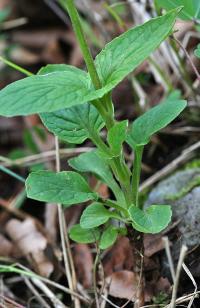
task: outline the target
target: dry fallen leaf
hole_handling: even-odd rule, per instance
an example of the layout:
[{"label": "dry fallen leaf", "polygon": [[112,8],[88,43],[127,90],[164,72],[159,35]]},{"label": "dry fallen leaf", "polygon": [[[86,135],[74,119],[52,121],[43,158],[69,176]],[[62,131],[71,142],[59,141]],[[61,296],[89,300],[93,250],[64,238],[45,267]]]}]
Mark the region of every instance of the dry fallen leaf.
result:
[{"label": "dry fallen leaf", "polygon": [[74,248],[74,261],[77,273],[78,279],[85,288],[90,288],[92,285],[92,279],[93,261],[92,254],[90,249],[88,245],[82,244],[76,244]]},{"label": "dry fallen leaf", "polygon": [[148,257],[150,257],[156,253],[164,249],[164,243],[162,239],[161,235],[144,234],[144,255]]},{"label": "dry fallen leaf", "polygon": [[52,273],[54,268],[52,263],[46,257],[44,252],[47,247],[47,239],[37,229],[35,224],[33,220],[27,219],[22,222],[16,219],[11,219],[7,224],[5,229],[7,233],[23,255],[27,257],[32,261],[34,268],[40,275],[48,277]]},{"label": "dry fallen leaf", "polygon": [[129,271],[118,271],[120,272],[115,272],[110,276],[106,278],[106,281],[109,287],[108,290],[109,290],[109,294],[114,297],[127,299],[130,300],[134,300],[135,295],[137,291],[138,285],[138,280],[136,276],[133,272]]}]

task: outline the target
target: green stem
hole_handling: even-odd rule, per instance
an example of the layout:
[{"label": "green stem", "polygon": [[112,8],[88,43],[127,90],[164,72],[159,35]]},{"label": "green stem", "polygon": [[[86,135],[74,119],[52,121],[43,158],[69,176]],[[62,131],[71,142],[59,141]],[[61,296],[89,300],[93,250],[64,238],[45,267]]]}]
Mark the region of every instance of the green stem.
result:
[{"label": "green stem", "polygon": [[79,14],[74,3],[74,0],[60,0],[60,2],[64,9],[67,10],[69,15],[72,22],[72,25],[78,41],[86,64],[87,66],[88,71],[90,75],[95,88],[100,89],[101,88],[101,84],[94,62],[83,31],[80,19]]},{"label": "green stem", "polygon": [[1,165],[0,166],[0,170],[5,173],[9,175],[22,182],[23,183],[25,183],[25,179],[19,175],[7,168]]},{"label": "green stem", "polygon": [[18,65],[10,61],[5,58],[4,59],[1,55],[0,57],[0,61],[1,61],[7,65],[20,72],[24,74],[29,77],[33,75],[34,75],[34,74]]},{"label": "green stem", "polygon": [[132,178],[133,196],[133,204],[138,207],[139,206],[138,202],[139,192],[139,187],[141,171],[142,156],[144,147],[142,146],[140,146],[135,148],[135,154],[134,165]]}]

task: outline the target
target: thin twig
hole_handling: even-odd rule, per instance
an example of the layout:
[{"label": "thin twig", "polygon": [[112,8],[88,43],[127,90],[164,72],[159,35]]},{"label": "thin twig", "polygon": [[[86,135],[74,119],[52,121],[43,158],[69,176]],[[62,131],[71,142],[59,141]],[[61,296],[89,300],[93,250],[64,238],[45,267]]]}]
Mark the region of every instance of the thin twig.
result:
[{"label": "thin twig", "polygon": [[162,239],[164,243],[166,254],[168,261],[170,269],[171,274],[173,281],[174,283],[175,281],[175,271],[173,262],[171,253],[170,248],[169,241],[168,237],[163,237]]},{"label": "thin twig", "polygon": [[160,170],[152,176],[142,183],[139,189],[140,192],[156,183],[158,181],[162,178],[174,171],[178,166],[182,164],[186,161],[190,159],[192,157],[192,153],[199,148],[200,148],[200,141],[199,141],[195,143],[182,152],[182,154],[171,162],[166,166]]},{"label": "thin twig", "polygon": [[[63,212],[62,204],[57,204],[58,210],[59,227],[60,231],[61,243],[64,261],[65,269],[69,287],[73,292],[74,290],[73,284],[72,281],[72,277],[69,262],[67,253],[66,249],[65,240],[65,233],[63,221],[64,220],[63,217],[64,213]],[[56,171],[59,172],[60,172],[61,169],[59,151],[59,142],[58,137],[55,137],[56,158]],[[80,306],[76,306],[76,300],[72,295],[72,299],[74,302],[76,307],[78,308]]]},{"label": "thin twig", "polygon": [[96,276],[97,272],[97,268],[99,261],[100,252],[98,246],[98,244],[96,244],[96,251],[97,251],[93,267],[93,283],[95,298],[96,304],[96,308],[100,308],[98,293],[97,286],[97,280],[96,282],[97,277]]},{"label": "thin twig", "polygon": [[33,285],[27,277],[24,277],[24,280],[26,284],[31,291],[34,295],[34,296],[42,306],[42,307],[47,308],[51,308],[49,304],[45,301],[38,291]]},{"label": "thin twig", "polygon": [[188,305],[187,308],[191,308],[194,300],[195,299],[195,295],[197,291],[198,287],[197,289],[197,284],[195,280],[187,266],[186,267],[185,263],[183,263],[183,268],[188,276],[191,280],[195,288],[194,293],[194,295],[192,296]]},{"label": "thin twig", "polygon": [[193,70],[196,76],[199,81],[200,84],[200,75],[195,65],[190,56],[188,52],[180,41],[174,37],[171,38],[180,46],[180,47],[184,52],[187,58],[190,63]]},{"label": "thin twig", "polygon": [[184,244],[181,249],[181,250],[177,267],[176,274],[175,278],[174,285],[172,293],[172,297],[170,305],[170,308],[175,308],[176,306],[176,300],[178,288],[179,280],[181,271],[184,261],[187,251],[188,250],[186,246]]},{"label": "thin twig", "polygon": [[[42,162],[53,160],[55,159],[56,151],[54,150],[50,151],[48,151],[37,154],[32,155],[17,159],[13,160],[7,158],[2,156],[0,156],[0,162],[2,162],[1,165],[5,167],[18,166],[22,166],[20,165],[27,166],[37,163]],[[64,149],[59,149],[60,157],[64,157],[73,156],[77,154],[87,152],[92,150],[94,148],[90,147],[80,147],[82,148]]]}]

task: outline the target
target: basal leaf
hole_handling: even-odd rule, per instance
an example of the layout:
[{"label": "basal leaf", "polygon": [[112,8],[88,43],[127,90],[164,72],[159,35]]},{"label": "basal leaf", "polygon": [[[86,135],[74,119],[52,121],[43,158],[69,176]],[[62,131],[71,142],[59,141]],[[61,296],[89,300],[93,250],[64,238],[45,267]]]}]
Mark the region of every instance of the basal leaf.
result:
[{"label": "basal leaf", "polygon": [[146,145],[149,142],[152,135],[160,130],[166,126],[176,118],[185,108],[187,104],[185,100],[176,99],[176,95],[172,94],[166,100],[155,107],[152,108],[146,112],[141,116],[134,121],[132,125],[128,134],[127,141],[131,147],[136,148],[134,147]]},{"label": "basal leaf", "polygon": [[90,172],[94,174],[100,178],[101,180],[109,186],[115,195],[117,197],[124,202],[124,198],[122,198],[123,194],[122,194],[121,190],[115,181],[113,177],[112,173],[106,160],[98,155],[97,150],[92,150],[94,151],[87,152],[69,160],[68,162],[70,166],[80,172]]},{"label": "basal leaf", "polygon": [[176,17],[180,9],[176,9],[167,13],[166,15],[152,19],[144,24],[133,28],[116,38],[105,46],[105,47],[97,56],[95,62],[102,84],[111,90],[113,88],[121,81],[132,71],[146,59],[172,32]]},{"label": "basal leaf", "polygon": [[39,114],[44,124],[48,129],[62,140],[71,143],[80,144],[84,142],[88,138],[92,138],[94,133],[98,132],[104,127],[104,123],[101,117],[96,109],[92,104],[86,103],[87,104],[72,107],[67,109],[63,109],[61,110],[49,113],[45,113]]},{"label": "basal leaf", "polygon": [[107,137],[109,145],[110,145],[112,153],[115,156],[119,156],[122,150],[122,145],[126,138],[128,125],[128,121],[126,120],[125,120],[115,124],[108,132],[108,137]]},{"label": "basal leaf", "polygon": [[74,225],[69,231],[69,235],[72,240],[79,243],[83,243],[87,244],[95,242],[99,240],[100,236],[100,232],[97,228],[95,229],[91,229],[89,230],[81,228],[82,227],[78,224],[76,225]]},{"label": "basal leaf", "polygon": [[80,220],[80,224],[82,228],[86,229],[90,229],[96,227],[97,227],[105,223],[111,218],[119,218],[119,216],[114,212],[112,212],[108,210],[100,203],[93,203],[84,210]]},{"label": "basal leaf", "polygon": [[170,10],[178,7],[183,6],[183,9],[180,11],[179,16],[182,19],[187,20],[191,20],[194,18],[199,18],[200,14],[200,4],[199,0],[155,0],[156,2],[156,4],[159,9],[162,8],[167,9],[165,10]]},{"label": "basal leaf", "polygon": [[88,74],[80,69],[67,65],[66,70],[56,71],[42,75],[36,75],[19,80],[7,86],[2,90],[0,92],[0,115],[6,116],[27,115],[37,113],[57,111],[58,110],[82,104],[103,96],[108,89],[102,89],[95,91]]},{"label": "basal leaf", "polygon": [[164,228],[165,229],[171,220],[172,213],[171,208],[170,206],[166,205],[152,205],[143,211],[137,207],[134,206],[130,207],[129,211],[130,217],[133,222],[133,227],[137,230],[144,233],[152,233],[152,234],[161,232]]},{"label": "basal leaf", "polygon": [[109,225],[111,226],[107,226],[109,227],[105,229],[100,239],[99,247],[103,250],[108,248],[114,244],[117,239],[118,233],[117,228],[112,225]]},{"label": "basal leaf", "polygon": [[49,171],[37,171],[39,172],[34,172],[29,175],[26,181],[26,186],[27,196],[32,199],[45,202],[60,203],[65,204],[63,205],[68,206],[90,200],[97,200],[97,194],[91,191],[91,190],[84,178],[79,174],[75,172],[61,172],[57,173]]}]

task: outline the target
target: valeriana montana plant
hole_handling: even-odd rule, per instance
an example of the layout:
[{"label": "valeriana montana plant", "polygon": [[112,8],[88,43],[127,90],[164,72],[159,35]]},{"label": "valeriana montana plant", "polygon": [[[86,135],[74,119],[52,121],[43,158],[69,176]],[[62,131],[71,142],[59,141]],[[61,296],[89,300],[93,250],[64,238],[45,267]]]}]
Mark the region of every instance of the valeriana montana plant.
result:
[{"label": "valeriana montana plant", "polygon": [[[31,173],[26,180],[26,189],[28,198],[51,203],[61,203],[64,208],[77,205],[86,201],[90,203],[83,212],[79,223],[70,229],[70,236],[75,242],[88,243],[96,242],[101,249],[106,249],[115,242],[119,234],[125,234],[130,228],[139,234],[146,233],[157,233],[163,230],[169,223],[172,215],[170,205],[161,205],[153,204],[145,210],[138,199],[142,156],[144,146],[150,142],[151,136],[174,120],[183,110],[187,103],[172,94],[160,104],[148,111],[131,123],[126,119],[120,122],[115,120],[112,98],[112,91],[122,80],[145,60],[172,32],[179,9],[171,10],[163,16],[152,19],[144,24],[129,30],[107,44],[94,61],[86,43],[78,14],[73,0],[61,1],[62,6],[68,10],[88,71],[85,71],[69,65],[48,65],[40,70],[37,74],[12,83],[0,91],[0,116],[22,116],[38,113],[47,129],[60,139],[66,142],[76,144],[81,144],[86,140],[90,138],[96,149],[69,160],[69,165],[74,171],[55,172],[46,170]],[[106,184],[112,192],[113,199],[105,199],[92,189],[84,176],[87,172],[94,174],[98,180]],[[124,143],[128,144],[134,152],[133,170],[126,165],[123,148]],[[103,128],[107,133],[106,141],[102,139],[101,134]]]}]

